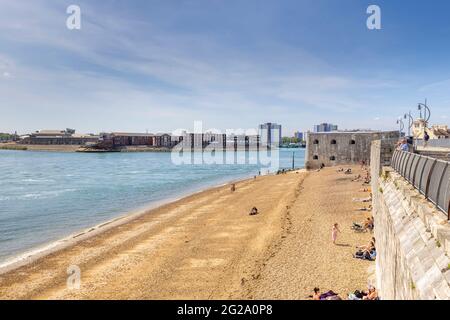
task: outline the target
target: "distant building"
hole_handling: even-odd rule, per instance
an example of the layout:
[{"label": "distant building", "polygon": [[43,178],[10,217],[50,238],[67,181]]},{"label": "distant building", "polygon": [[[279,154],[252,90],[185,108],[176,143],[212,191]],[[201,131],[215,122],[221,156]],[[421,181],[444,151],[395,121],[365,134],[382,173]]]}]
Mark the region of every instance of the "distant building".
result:
[{"label": "distant building", "polygon": [[155,142],[155,137],[153,134],[143,133],[132,133],[118,132],[114,132],[104,138],[111,139],[113,147],[136,146],[154,146]]},{"label": "distant building", "polygon": [[294,138],[300,140],[298,141],[303,141],[304,139],[304,133],[302,132],[296,131],[294,134]]},{"label": "distant building", "polygon": [[40,145],[84,145],[88,143],[96,143],[99,139],[99,135],[87,134],[76,134],[74,129],[68,129],[64,130],[42,130],[35,132],[23,137],[23,138],[20,142],[21,144]]},{"label": "distant building", "polygon": [[368,164],[370,160],[370,152],[372,140],[392,140],[392,148],[394,148],[396,143],[399,138],[399,131],[393,131],[383,132],[369,131],[365,132],[361,131],[347,131],[343,132],[334,132],[308,133],[306,157],[306,169],[316,169],[322,166],[328,167],[332,166],[353,164],[357,164],[363,161]]},{"label": "distant building", "polygon": [[338,130],[338,126],[330,123],[321,123],[323,124],[315,125],[314,125],[313,133],[327,132],[331,132],[336,131]]},{"label": "distant building", "polygon": [[413,135],[415,139],[423,139],[424,135],[424,132],[427,131],[427,132],[430,137],[430,139],[449,139],[450,137],[450,131],[447,125],[434,125],[430,128],[426,127],[425,120],[423,119],[418,119],[414,121],[413,126]]},{"label": "distant building", "polygon": [[267,123],[259,125],[259,132],[260,142],[262,146],[270,146],[279,147],[282,143],[282,126],[278,124],[274,123]]}]

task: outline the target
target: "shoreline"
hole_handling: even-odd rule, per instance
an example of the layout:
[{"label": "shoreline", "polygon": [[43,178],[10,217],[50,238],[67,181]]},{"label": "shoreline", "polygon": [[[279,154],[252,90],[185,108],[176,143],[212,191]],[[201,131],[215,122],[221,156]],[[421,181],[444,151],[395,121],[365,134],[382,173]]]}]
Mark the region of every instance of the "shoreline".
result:
[{"label": "shoreline", "polygon": [[[142,213],[109,220],[90,229],[73,235],[59,250],[54,246],[46,255],[34,256],[34,262],[26,264],[0,276],[0,299],[27,300],[174,300],[226,300],[307,299],[314,287],[339,292],[344,300],[347,294],[365,288],[369,280],[368,270],[374,264],[353,258],[355,246],[367,243],[372,235],[365,233],[356,233],[347,228],[352,222],[364,220],[370,213],[362,213],[357,210],[361,205],[351,199],[365,195],[359,182],[353,182],[351,177],[328,168],[320,171],[301,170],[278,175],[271,175],[237,181],[235,191],[230,190],[230,182],[201,191]],[[342,227],[336,246],[330,240],[331,222],[338,222]],[[73,289],[67,281],[72,269],[79,270],[80,288]],[[258,208],[258,215],[249,215],[251,208]],[[354,165],[355,175],[361,170]]]},{"label": "shoreline", "polygon": [[[93,226],[84,228],[59,239],[51,241],[37,246],[26,251],[12,256],[3,261],[0,261],[0,276],[7,273],[28,265],[49,255],[63,250],[96,236],[137,219],[167,206],[176,205],[177,203],[199,195],[209,193],[234,183],[241,183],[254,179],[249,177],[243,177],[201,188],[199,190],[187,191],[176,196],[160,200],[150,203],[139,208],[132,209],[116,217],[99,223]],[[298,169],[301,171],[306,169]]]},{"label": "shoreline", "polygon": [[[11,143],[0,143],[0,150],[9,151],[17,151],[40,152],[67,153],[138,153],[168,153],[172,152],[172,149],[164,147],[157,147],[137,146],[123,147],[113,150],[83,150],[82,146],[76,145],[31,145]],[[240,147],[236,150],[231,150],[231,152],[257,152],[259,149],[253,148],[247,149]],[[280,149],[293,151],[298,150],[305,150],[305,148],[298,147],[296,148],[278,148]],[[265,149],[260,149],[261,152]]]}]

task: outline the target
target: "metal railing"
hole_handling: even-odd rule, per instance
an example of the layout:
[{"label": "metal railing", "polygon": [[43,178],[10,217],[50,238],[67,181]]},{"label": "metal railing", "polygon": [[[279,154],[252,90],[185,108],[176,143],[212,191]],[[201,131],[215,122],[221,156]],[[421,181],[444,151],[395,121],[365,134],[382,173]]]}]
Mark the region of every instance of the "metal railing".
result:
[{"label": "metal railing", "polygon": [[[428,147],[439,148],[450,148],[450,139],[430,139],[427,144]],[[424,146],[424,142],[423,139],[415,139],[415,146],[419,147],[423,147]]]},{"label": "metal railing", "polygon": [[391,165],[395,171],[405,178],[409,182],[422,194],[438,208],[444,212],[450,221],[450,162],[440,160],[408,152],[398,151],[396,150],[393,155]]}]

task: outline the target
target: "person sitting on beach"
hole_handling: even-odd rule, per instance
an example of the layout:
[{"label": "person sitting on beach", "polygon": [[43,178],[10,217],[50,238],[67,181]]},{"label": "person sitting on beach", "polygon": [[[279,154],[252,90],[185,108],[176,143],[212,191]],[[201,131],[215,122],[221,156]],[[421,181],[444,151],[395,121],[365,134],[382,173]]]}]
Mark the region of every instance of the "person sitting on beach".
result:
[{"label": "person sitting on beach", "polygon": [[312,300],[320,300],[321,292],[320,294],[320,289],[316,287],[315,289],[314,287],[314,294],[312,296]]},{"label": "person sitting on beach", "polygon": [[258,215],[258,209],[255,207],[253,207],[249,214],[251,216]]},{"label": "person sitting on beach", "polygon": [[365,296],[364,294],[363,300],[378,300],[378,294],[376,288],[374,286],[370,285],[368,289],[369,290],[367,294]]},{"label": "person sitting on beach", "polygon": [[352,178],[352,182],[355,182],[360,181],[361,177],[362,179],[361,175],[356,176],[353,180]]},{"label": "person sitting on beach", "polygon": [[367,230],[372,231],[374,228],[374,220],[373,216],[368,218],[367,218],[366,222],[364,224],[364,229]]},{"label": "person sitting on beach", "polygon": [[374,259],[375,261],[376,253],[375,240],[373,237],[372,240],[369,244],[370,245],[358,246],[355,248],[360,249],[355,253],[354,258],[373,261]]},{"label": "person sitting on beach", "polygon": [[372,231],[374,227],[373,218],[367,218],[367,220],[362,224],[353,222],[353,226],[351,228],[356,231],[359,232],[361,232]]}]

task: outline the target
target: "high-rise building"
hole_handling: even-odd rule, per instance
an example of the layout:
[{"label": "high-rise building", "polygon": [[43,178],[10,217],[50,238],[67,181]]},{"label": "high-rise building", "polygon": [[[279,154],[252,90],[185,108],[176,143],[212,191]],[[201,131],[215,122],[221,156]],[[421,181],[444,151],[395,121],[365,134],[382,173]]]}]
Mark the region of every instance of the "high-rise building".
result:
[{"label": "high-rise building", "polygon": [[299,141],[303,141],[304,139],[304,133],[302,132],[296,131],[294,134],[294,138],[298,139]]},{"label": "high-rise building", "polygon": [[314,124],[314,128],[313,132],[315,133],[324,132],[329,132],[336,131],[338,130],[338,126],[330,123],[321,123],[323,124],[315,125]]},{"label": "high-rise building", "polygon": [[262,145],[278,147],[282,144],[282,126],[278,124],[274,123],[267,123],[259,125],[259,132],[261,146]]}]

